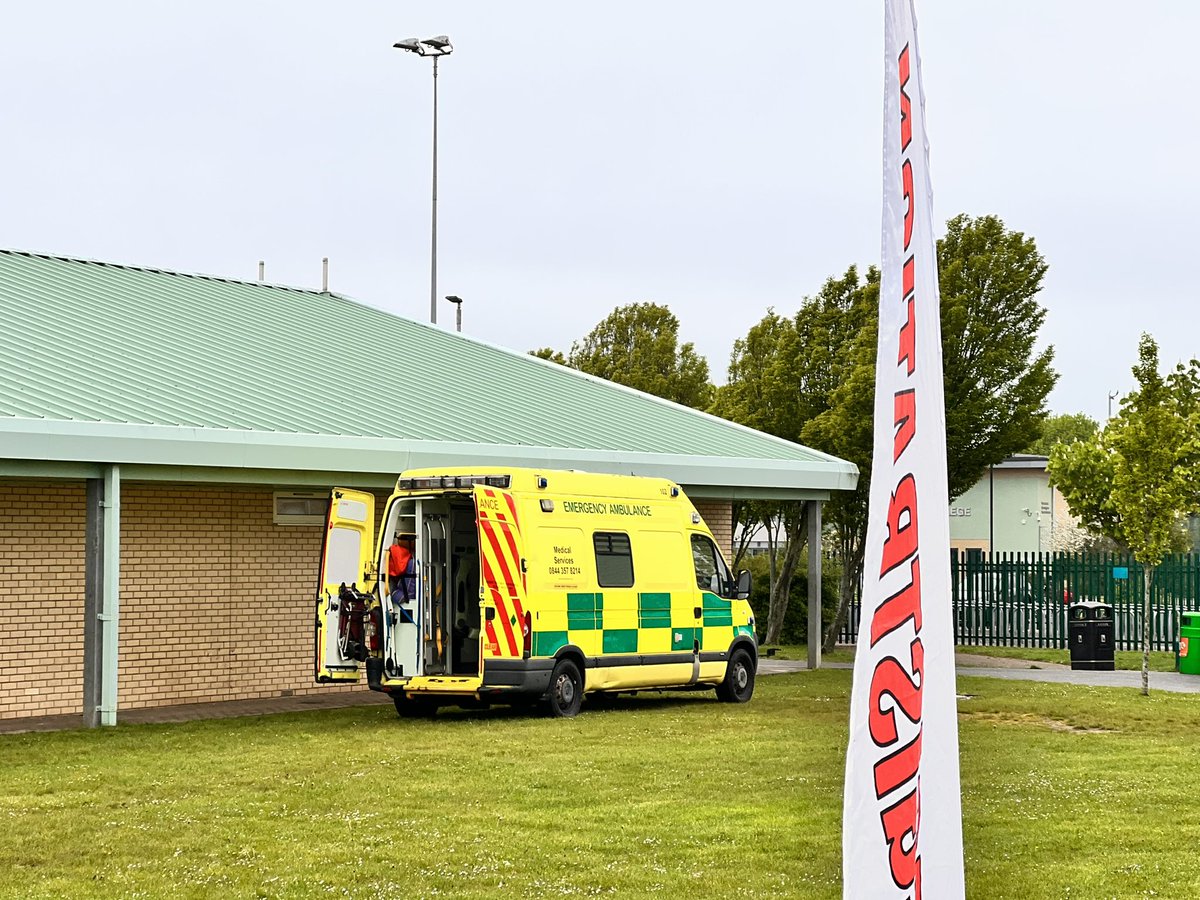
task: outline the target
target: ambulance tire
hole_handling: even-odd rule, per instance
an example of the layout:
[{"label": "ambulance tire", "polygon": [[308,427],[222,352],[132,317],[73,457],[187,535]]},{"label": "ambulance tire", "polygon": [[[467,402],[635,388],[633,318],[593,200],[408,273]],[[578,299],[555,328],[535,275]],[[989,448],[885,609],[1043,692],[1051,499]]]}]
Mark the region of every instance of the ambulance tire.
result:
[{"label": "ambulance tire", "polygon": [[587,701],[589,706],[602,709],[611,707],[618,696],[616,692],[604,691],[595,691],[587,695]]},{"label": "ambulance tire", "polygon": [[754,662],[749,652],[742,648],[738,648],[733,653],[729,661],[725,678],[716,690],[718,699],[725,702],[744,703],[750,700],[754,691],[755,673]]},{"label": "ambulance tire", "polygon": [[575,717],[581,709],[583,697],[583,687],[582,680],[577,664],[570,659],[563,658],[556,664],[551,676],[550,685],[545,698],[545,703],[548,714],[552,717]]},{"label": "ambulance tire", "polygon": [[432,717],[436,715],[437,709],[437,703],[425,698],[418,698],[410,699],[401,694],[392,696],[397,715],[402,718],[409,718]]}]

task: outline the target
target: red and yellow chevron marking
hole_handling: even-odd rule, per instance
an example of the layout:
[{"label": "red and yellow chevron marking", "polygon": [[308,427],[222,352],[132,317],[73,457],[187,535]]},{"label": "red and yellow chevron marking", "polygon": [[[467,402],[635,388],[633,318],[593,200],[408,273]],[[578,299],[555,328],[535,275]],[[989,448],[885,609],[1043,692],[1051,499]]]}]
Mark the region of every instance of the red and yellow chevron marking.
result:
[{"label": "red and yellow chevron marking", "polygon": [[[504,641],[500,641],[494,621],[484,624],[490,655],[515,657],[521,654],[521,631],[524,615],[522,599],[526,592],[524,575],[521,571],[520,535],[518,530],[514,502],[510,494],[501,493],[505,503],[477,503],[477,520],[479,531],[482,582],[495,606]],[[498,492],[488,489],[476,489],[482,496],[492,501],[498,501]]]},{"label": "red and yellow chevron marking", "polygon": [[519,534],[519,524],[514,499],[510,493],[503,494],[510,512],[510,519],[511,527],[505,530],[513,557],[517,560],[521,579],[522,593],[527,593],[526,573],[520,569],[519,563],[521,556],[517,548],[515,534]]}]

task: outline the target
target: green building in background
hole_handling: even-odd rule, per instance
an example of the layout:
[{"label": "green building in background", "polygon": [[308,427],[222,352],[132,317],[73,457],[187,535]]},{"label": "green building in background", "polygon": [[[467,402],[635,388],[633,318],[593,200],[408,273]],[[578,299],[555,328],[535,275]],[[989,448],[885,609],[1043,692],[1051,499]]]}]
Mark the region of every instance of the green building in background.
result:
[{"label": "green building in background", "polygon": [[960,496],[952,500],[949,511],[951,548],[962,550],[975,549],[987,552],[1046,552],[1071,549],[1081,535],[1061,494],[1049,485],[1047,471],[1048,457],[1018,453],[989,468],[982,479]]}]

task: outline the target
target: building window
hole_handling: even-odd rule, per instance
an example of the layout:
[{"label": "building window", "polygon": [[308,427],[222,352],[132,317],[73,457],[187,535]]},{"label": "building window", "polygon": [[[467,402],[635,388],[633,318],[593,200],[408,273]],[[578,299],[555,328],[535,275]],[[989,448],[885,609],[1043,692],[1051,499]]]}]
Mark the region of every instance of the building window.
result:
[{"label": "building window", "polygon": [[630,540],[628,535],[620,533],[595,533],[593,538],[595,552],[598,583],[600,587],[631,587],[634,583],[634,575]]},{"label": "building window", "polygon": [[321,492],[275,492],[273,496],[274,510],[274,525],[322,526],[326,523],[329,504],[329,494]]}]

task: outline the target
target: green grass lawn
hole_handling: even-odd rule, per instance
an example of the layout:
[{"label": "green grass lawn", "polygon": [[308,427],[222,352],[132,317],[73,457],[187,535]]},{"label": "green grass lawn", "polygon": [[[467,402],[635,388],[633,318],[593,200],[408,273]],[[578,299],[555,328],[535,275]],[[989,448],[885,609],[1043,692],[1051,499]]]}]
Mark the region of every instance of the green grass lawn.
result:
[{"label": "green grass lawn", "polygon": [[[25,897],[138,896],[542,897],[547,896],[840,897],[840,815],[850,671],[827,670],[760,679],[755,699],[744,707],[719,704],[708,695],[640,696],[565,721],[507,712],[442,712],[433,720],[398,720],[387,706],[166,725],[0,737],[0,894]],[[1194,800],[1200,702],[1189,696],[971,678],[959,678],[964,832],[969,897],[1191,897],[1200,894],[1200,804]]]},{"label": "green grass lawn", "polygon": [[[760,654],[767,658],[769,650],[774,650],[773,659],[807,661],[807,646],[802,644],[796,645],[784,644],[780,645],[764,645],[760,647]],[[828,653],[822,653],[822,662],[854,662],[854,651],[852,647],[841,646]]]}]

